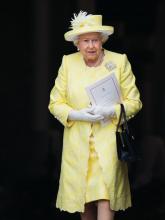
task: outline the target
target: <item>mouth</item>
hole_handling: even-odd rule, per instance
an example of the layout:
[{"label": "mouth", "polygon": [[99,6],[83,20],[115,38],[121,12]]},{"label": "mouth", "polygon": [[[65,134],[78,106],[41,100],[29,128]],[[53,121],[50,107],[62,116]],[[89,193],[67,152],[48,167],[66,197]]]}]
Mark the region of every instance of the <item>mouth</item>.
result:
[{"label": "mouth", "polygon": [[87,51],[87,54],[91,55],[95,55],[96,53],[96,51]]}]

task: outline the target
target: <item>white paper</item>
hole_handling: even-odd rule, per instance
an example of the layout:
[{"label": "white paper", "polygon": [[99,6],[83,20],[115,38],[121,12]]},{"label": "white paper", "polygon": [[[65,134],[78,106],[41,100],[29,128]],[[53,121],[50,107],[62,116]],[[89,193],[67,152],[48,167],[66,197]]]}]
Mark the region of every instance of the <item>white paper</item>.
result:
[{"label": "white paper", "polygon": [[[121,103],[121,95],[120,88],[117,81],[116,77],[114,73],[111,74],[104,78],[85,88],[90,99],[92,105],[96,105],[107,106],[113,105],[119,103]],[[109,120],[103,120],[103,124],[104,124],[111,121]]]}]

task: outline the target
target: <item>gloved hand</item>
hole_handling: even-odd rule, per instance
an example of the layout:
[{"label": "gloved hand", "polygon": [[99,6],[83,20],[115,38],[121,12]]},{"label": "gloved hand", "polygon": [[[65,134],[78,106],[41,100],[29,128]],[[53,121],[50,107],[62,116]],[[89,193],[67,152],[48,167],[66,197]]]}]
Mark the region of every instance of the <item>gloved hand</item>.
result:
[{"label": "gloved hand", "polygon": [[105,118],[111,118],[116,117],[115,108],[114,106],[105,106],[95,105],[91,107],[90,112],[91,113],[95,115],[95,114],[97,115],[101,115]]},{"label": "gloved hand", "polygon": [[93,114],[89,112],[91,112],[90,108],[86,108],[84,109],[77,111],[79,110],[72,110],[70,111],[68,116],[68,120],[81,121],[96,122],[98,122],[102,120],[103,119],[105,118],[103,116],[98,114]]}]

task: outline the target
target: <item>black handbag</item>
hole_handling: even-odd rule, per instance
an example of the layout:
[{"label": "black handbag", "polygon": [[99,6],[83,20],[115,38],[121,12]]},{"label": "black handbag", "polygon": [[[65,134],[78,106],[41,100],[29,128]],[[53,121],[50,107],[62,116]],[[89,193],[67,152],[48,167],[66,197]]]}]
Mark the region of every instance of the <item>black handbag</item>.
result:
[{"label": "black handbag", "polygon": [[137,154],[135,138],[132,132],[128,126],[128,123],[126,119],[126,115],[125,111],[124,106],[125,105],[121,104],[121,110],[117,127],[116,132],[116,137],[117,151],[118,159],[122,161],[129,162],[133,162],[139,159],[139,155]]}]

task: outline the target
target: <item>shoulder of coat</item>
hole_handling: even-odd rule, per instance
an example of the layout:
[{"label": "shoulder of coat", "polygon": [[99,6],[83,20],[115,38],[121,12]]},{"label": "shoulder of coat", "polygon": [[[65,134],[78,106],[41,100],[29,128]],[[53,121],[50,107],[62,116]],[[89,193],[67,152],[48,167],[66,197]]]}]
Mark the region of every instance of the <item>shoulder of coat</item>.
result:
[{"label": "shoulder of coat", "polygon": [[112,51],[106,50],[105,51],[105,52],[107,55],[108,56],[111,58],[118,59],[122,59],[124,54]]}]

